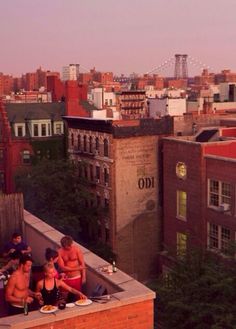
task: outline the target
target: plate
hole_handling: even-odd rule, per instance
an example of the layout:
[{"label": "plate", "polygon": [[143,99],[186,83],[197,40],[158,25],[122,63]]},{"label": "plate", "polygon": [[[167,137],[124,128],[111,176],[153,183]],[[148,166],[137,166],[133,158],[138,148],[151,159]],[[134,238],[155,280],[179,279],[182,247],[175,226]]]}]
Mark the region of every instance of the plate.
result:
[{"label": "plate", "polygon": [[71,308],[75,306],[75,304],[73,303],[68,303],[67,302],[66,307]]},{"label": "plate", "polygon": [[74,303],[78,306],[87,306],[91,304],[92,304],[92,300],[88,299],[84,299],[83,301],[82,299],[77,301]]},{"label": "plate", "polygon": [[52,313],[58,310],[58,307],[50,305],[44,305],[44,306],[40,308],[40,312],[46,314]]}]

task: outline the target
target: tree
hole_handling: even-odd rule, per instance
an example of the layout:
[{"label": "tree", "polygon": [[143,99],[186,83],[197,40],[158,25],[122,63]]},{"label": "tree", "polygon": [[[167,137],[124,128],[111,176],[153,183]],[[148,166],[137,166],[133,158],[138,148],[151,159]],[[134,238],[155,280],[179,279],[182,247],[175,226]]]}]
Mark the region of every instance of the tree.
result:
[{"label": "tree", "polygon": [[167,275],[161,277],[149,286],[157,292],[156,310],[158,320],[162,324],[161,328],[190,329],[231,329],[236,328],[236,307],[235,303],[236,297],[236,268],[234,260],[222,260],[220,257],[209,252],[204,252],[195,251],[176,259],[175,265]]},{"label": "tree", "polygon": [[24,198],[25,208],[59,230],[71,235],[76,239],[78,238],[78,233],[81,232],[82,222],[89,222],[96,226],[96,207],[86,207],[93,198],[92,194],[88,192],[88,183],[85,178],[81,177],[80,173],[83,169],[84,164],[82,163],[79,165],[67,160],[43,160],[28,170],[18,172],[15,178],[17,190],[23,192]]},{"label": "tree", "polygon": [[27,170],[19,171],[15,178],[16,186],[18,191],[23,193],[25,208],[26,209],[46,222],[65,234],[69,234],[77,241],[83,244],[101,257],[109,261],[116,258],[110,247],[98,240],[98,221],[99,217],[103,216],[105,209],[101,207],[97,207],[93,194],[89,192],[90,188],[89,182],[85,177],[86,168],[87,163],[74,163],[68,160],[47,160],[43,159]]}]

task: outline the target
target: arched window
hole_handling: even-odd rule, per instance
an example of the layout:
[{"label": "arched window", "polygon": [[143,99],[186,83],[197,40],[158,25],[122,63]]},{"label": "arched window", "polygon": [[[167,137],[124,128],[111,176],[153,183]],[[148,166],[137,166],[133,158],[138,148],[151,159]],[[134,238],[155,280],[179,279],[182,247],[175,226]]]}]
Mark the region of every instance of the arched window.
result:
[{"label": "arched window", "polygon": [[89,168],[90,172],[90,180],[93,181],[94,179],[94,171],[93,164],[90,164],[89,166],[90,170]]},{"label": "arched window", "polygon": [[108,140],[106,139],[104,139],[104,156],[108,157]]},{"label": "arched window", "polygon": [[95,144],[95,148],[97,152],[98,154],[99,152],[99,139],[100,138],[96,137]]},{"label": "arched window", "polygon": [[74,134],[72,132],[71,137],[71,145],[73,148],[74,144]]},{"label": "arched window", "polygon": [[108,185],[109,181],[109,173],[107,168],[105,166],[104,171],[104,181],[105,185]]},{"label": "arched window", "polygon": [[95,172],[96,175],[96,180],[100,180],[100,166],[96,165],[96,169],[95,167],[96,173]]},{"label": "arched window", "polygon": [[88,136],[84,135],[84,143],[83,144],[84,152],[87,152],[87,137]]},{"label": "arched window", "polygon": [[89,139],[89,153],[92,153],[92,136],[90,136]]},{"label": "arched window", "polygon": [[81,137],[82,136],[78,135],[78,150],[81,150]]}]

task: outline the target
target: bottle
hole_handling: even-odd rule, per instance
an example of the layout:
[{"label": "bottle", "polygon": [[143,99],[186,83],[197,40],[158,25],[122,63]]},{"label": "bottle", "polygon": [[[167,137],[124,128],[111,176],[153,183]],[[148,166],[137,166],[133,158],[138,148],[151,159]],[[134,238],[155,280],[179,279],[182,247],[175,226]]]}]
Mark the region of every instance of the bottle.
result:
[{"label": "bottle", "polygon": [[24,315],[28,315],[28,304],[26,300],[24,300]]},{"label": "bottle", "polygon": [[112,264],[112,268],[113,272],[117,272],[117,269],[115,261],[113,261]]}]

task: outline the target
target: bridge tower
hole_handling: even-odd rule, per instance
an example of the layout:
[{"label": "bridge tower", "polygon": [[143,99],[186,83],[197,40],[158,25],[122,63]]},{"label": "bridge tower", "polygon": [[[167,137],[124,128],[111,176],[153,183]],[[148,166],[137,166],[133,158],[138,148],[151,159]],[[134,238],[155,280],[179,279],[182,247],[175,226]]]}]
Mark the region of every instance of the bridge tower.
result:
[{"label": "bridge tower", "polygon": [[188,77],[187,59],[188,55],[186,54],[175,54],[175,70],[174,75],[176,79],[187,79]]}]

